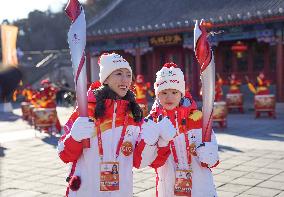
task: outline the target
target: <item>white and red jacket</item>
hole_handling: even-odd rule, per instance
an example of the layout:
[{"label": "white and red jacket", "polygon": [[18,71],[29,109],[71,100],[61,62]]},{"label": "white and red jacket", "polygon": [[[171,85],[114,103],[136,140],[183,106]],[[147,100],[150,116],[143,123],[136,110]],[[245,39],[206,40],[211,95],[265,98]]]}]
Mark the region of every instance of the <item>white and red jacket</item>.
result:
[{"label": "white and red jacket", "polygon": [[[191,106],[180,106],[173,110],[169,111],[163,110],[160,105],[156,103],[153,107],[151,112],[151,116],[157,119],[160,114],[167,115],[180,133],[173,139],[178,159],[178,163],[179,169],[184,170],[189,170],[188,159],[186,149],[185,134],[187,131],[190,147],[193,147],[198,147],[202,142],[202,112],[196,110],[196,106],[194,102]],[[192,186],[191,197],[217,197],[217,195],[213,179],[213,176],[211,171],[206,164],[200,162],[198,157],[194,148],[193,148],[191,156],[192,182]],[[156,169],[157,177],[157,186],[156,184],[157,193],[156,191],[158,197],[171,197],[175,196],[174,193],[175,178],[177,166],[174,160],[172,147],[171,152],[164,165]],[[218,147],[216,139],[213,131],[212,134],[212,141],[209,143],[212,143],[213,147],[216,147],[216,154],[218,154]],[[217,166],[219,162],[218,158],[215,163],[212,167]],[[186,120],[185,126],[182,126],[182,119]],[[162,158],[156,158],[160,160]]]},{"label": "white and red jacket", "polygon": [[[124,140],[132,143],[134,150],[129,156],[125,156],[121,151],[116,161],[119,161],[120,177],[120,188],[118,191],[108,192],[100,192],[100,176],[99,165],[101,161],[99,156],[98,147],[98,139],[94,128],[94,137],[90,139],[90,148],[83,149],[82,143],[74,140],[71,135],[70,132],[72,125],[78,116],[78,112],[76,110],[70,117],[64,128],[66,133],[61,138],[58,144],[58,153],[61,160],[67,163],[71,162],[72,165],[69,177],[76,176],[80,177],[81,182],[80,187],[77,191],[72,191],[71,187],[67,187],[66,196],[71,197],[75,196],[80,197],[128,197],[133,196],[133,174],[132,170],[133,166],[138,167],[144,167],[150,165],[159,154],[159,158],[167,158],[170,153],[168,148],[159,148],[155,145],[152,146],[145,143],[145,141],[141,138],[141,123],[134,122],[131,112],[127,111],[128,101],[122,100],[116,100],[106,99],[105,102],[106,110],[100,125],[103,148],[104,153],[103,158],[104,162],[115,160],[115,154],[122,130],[125,116],[128,116],[128,124],[126,128],[126,134]],[[95,106],[95,96],[89,92],[88,95],[88,106],[90,119],[93,117]],[[142,130],[146,134],[151,135],[151,132],[145,131]],[[157,163],[153,166],[160,167]]]}]

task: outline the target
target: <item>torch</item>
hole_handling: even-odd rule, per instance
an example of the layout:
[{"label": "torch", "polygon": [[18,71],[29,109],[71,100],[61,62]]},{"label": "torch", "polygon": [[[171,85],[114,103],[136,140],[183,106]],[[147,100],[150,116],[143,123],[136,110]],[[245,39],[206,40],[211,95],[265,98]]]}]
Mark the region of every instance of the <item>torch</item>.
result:
[{"label": "torch", "polygon": [[215,91],[215,66],[213,53],[210,47],[209,43],[207,39],[207,34],[205,26],[203,24],[205,20],[201,20],[201,22],[196,21],[194,31],[194,49],[196,57],[200,66],[200,76],[202,84],[202,98],[203,102],[202,111],[203,115],[202,130],[202,142],[211,142],[212,124],[212,118],[214,101]]},{"label": "torch", "polygon": [[[84,49],[85,51],[86,39],[86,27],[85,14],[82,5],[76,0],[69,0],[69,1],[65,9],[67,15],[71,21],[71,25],[68,32],[68,42],[70,50],[75,85],[77,105],[78,106],[79,116],[84,117],[88,117],[87,94],[87,89],[86,66],[86,59]],[[90,139],[86,139],[82,141],[84,148],[90,148]]]}]

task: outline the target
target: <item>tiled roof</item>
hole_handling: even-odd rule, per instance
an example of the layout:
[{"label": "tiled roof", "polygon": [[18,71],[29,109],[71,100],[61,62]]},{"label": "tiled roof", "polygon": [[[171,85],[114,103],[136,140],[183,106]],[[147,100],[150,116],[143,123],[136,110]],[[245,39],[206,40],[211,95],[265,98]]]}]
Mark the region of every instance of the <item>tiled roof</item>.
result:
[{"label": "tiled roof", "polygon": [[118,4],[116,1],[116,6],[103,17],[98,20],[89,21],[87,30],[88,36],[94,36],[141,32],[189,27],[193,27],[194,20],[203,18],[215,24],[221,23],[225,23],[233,21],[245,21],[255,19],[272,17],[277,16],[284,16],[284,0],[199,0],[195,1],[191,0],[120,0]]}]

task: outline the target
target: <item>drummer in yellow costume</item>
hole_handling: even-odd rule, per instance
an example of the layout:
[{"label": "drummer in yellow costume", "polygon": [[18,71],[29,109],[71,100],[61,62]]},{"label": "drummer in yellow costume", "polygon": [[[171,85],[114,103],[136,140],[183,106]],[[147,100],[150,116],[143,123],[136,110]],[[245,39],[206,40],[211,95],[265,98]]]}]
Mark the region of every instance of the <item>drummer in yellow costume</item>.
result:
[{"label": "drummer in yellow costume", "polygon": [[213,112],[213,121],[219,124],[220,127],[226,127],[227,125],[227,109],[226,102],[224,102],[223,96],[223,92],[222,87],[224,83],[224,81],[218,73],[217,74],[217,79],[215,83],[215,96]]},{"label": "drummer in yellow costume", "polygon": [[275,95],[271,94],[269,89],[271,82],[270,80],[265,79],[265,76],[263,72],[260,72],[258,76],[257,77],[256,87],[254,86],[250,80],[246,77],[248,85],[249,90],[254,94],[255,94],[254,99],[255,112],[255,116],[256,118],[260,117],[260,113],[263,112],[267,112],[269,116],[269,117],[276,118],[275,111]]},{"label": "drummer in yellow costume", "polygon": [[32,104],[31,105],[33,95],[35,94],[35,89],[34,91],[30,85],[28,85],[23,89],[20,88],[15,91],[13,95],[13,101],[16,101],[18,96],[18,95],[22,95],[24,98],[24,102],[21,102],[22,116],[23,119],[28,121],[31,122],[31,117],[30,108]]},{"label": "drummer in yellow costume", "polygon": [[33,96],[35,92],[32,88],[32,87],[28,85],[27,87],[22,90],[21,94],[25,97],[25,101],[27,102],[31,102]]},{"label": "drummer in yellow costume", "polygon": [[136,96],[136,101],[143,110],[143,115],[146,116],[148,112],[148,108],[147,93],[152,97],[154,96],[154,94],[152,90],[150,88],[150,83],[146,83],[146,85],[144,81],[144,76],[139,74],[138,76],[137,74],[136,80],[134,85],[134,89]]},{"label": "drummer in yellow costume", "polygon": [[223,79],[222,79],[218,73],[217,74],[217,79],[215,83],[215,102],[218,102],[223,100],[223,92],[222,87],[224,83]]},{"label": "drummer in yellow costume", "polygon": [[258,76],[257,75],[257,79],[256,88],[248,78],[246,75],[246,78],[248,85],[249,90],[254,94],[259,95],[266,95],[270,94],[269,88],[271,83],[271,81],[266,79],[265,80],[265,76],[263,72],[260,72]]},{"label": "drummer in yellow costume", "polygon": [[241,93],[240,90],[241,81],[237,79],[235,74],[233,73],[232,73],[230,78],[229,79],[229,85],[230,85],[229,89],[229,93]]}]

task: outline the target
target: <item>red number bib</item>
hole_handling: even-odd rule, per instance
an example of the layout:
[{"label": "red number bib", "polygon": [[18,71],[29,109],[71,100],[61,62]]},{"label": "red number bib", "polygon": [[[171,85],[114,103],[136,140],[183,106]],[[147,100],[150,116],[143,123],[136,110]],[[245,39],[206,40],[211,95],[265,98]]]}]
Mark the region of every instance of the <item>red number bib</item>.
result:
[{"label": "red number bib", "polygon": [[100,165],[100,191],[114,191],[119,190],[119,163],[117,162],[101,162]]},{"label": "red number bib", "polygon": [[177,170],[176,172],[176,176],[174,190],[174,194],[177,196],[184,196],[191,197],[192,179],[191,175],[191,171],[189,170]]}]

